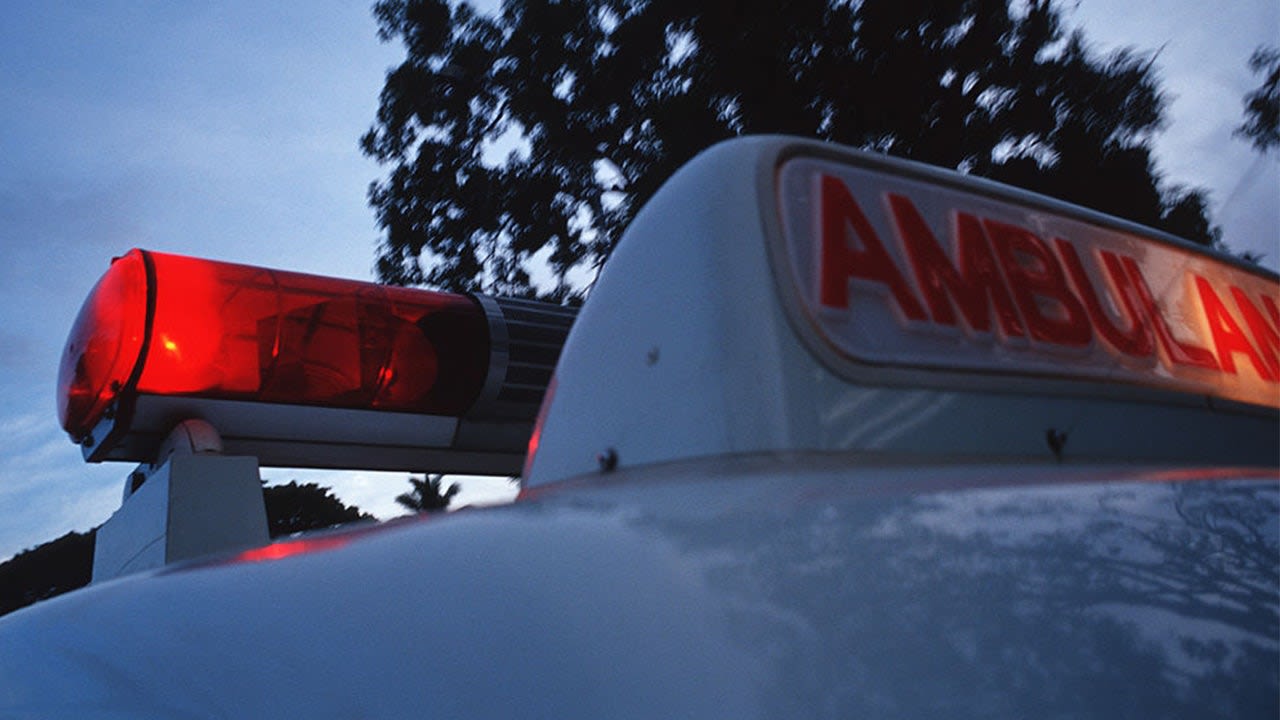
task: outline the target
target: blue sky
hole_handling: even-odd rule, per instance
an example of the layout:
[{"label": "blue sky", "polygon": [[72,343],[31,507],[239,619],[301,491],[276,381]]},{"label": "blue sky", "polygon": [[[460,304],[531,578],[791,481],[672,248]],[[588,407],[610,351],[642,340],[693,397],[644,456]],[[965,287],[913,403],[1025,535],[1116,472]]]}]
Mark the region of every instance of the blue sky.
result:
[{"label": "blue sky", "polygon": [[[0,506],[8,510],[0,524],[0,558],[103,520],[118,506],[125,465],[88,466],[57,426],[53,401],[57,359],[79,304],[113,256],[135,247],[370,280],[377,230],[364,193],[379,169],[359,153],[357,141],[373,120],[385,70],[399,60],[400,49],[378,43],[368,1],[310,0],[202,3],[119,1],[68,3],[19,0],[6,4],[0,28],[0,361]],[[1271,0],[1226,3],[1081,0],[1069,18],[1103,49],[1126,45],[1161,50],[1158,60],[1171,100],[1168,129],[1158,142],[1161,165],[1171,181],[1210,188],[1215,214],[1232,246],[1265,252],[1273,270],[1280,255],[1280,153],[1263,159],[1230,134],[1240,120],[1240,97],[1258,83],[1244,65],[1255,45],[1280,42],[1280,5]],[[384,517],[397,513],[392,497],[408,488],[402,474],[323,476],[345,499]],[[312,472],[267,471],[272,480],[313,479]]]}]

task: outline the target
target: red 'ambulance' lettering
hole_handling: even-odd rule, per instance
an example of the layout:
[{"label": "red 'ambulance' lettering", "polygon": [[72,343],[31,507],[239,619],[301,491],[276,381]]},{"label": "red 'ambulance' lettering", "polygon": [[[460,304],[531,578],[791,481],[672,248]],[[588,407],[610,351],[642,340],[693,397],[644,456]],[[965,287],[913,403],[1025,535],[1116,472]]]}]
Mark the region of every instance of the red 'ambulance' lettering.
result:
[{"label": "red 'ambulance' lettering", "polygon": [[1119,298],[1119,304],[1128,319],[1128,330],[1123,330],[1112,322],[1110,315],[1103,308],[1075,249],[1071,244],[1060,238],[1055,238],[1054,244],[1083,302],[1093,326],[1106,341],[1120,352],[1133,357],[1150,357],[1154,351],[1152,335],[1149,325],[1135,305],[1130,284],[1114,255],[1103,251],[1104,263],[1110,274],[1113,286],[1113,295]]},{"label": "red 'ambulance' lettering", "polygon": [[[1275,326],[1267,321],[1248,297],[1240,288],[1231,285],[1230,292],[1253,335],[1260,357],[1267,365],[1269,371],[1274,378],[1280,380],[1280,335]],[[1280,315],[1273,300],[1264,294],[1262,301],[1272,315],[1278,325],[1280,325]]]},{"label": "red 'ambulance' lettering", "polygon": [[990,332],[993,305],[1002,333],[1007,337],[1022,336],[1024,332],[1011,298],[1003,282],[978,220],[971,215],[960,213],[957,219],[955,251],[958,268],[950,260],[909,198],[896,194],[889,194],[889,202],[918,283],[923,293],[934,322],[951,326],[957,325],[956,310],[960,311],[968,328],[980,332]]},{"label": "red 'ambulance' lettering", "polygon": [[1215,370],[1221,370],[1213,354],[1209,349],[1189,343],[1184,343],[1175,338],[1166,323],[1139,268],[1133,258],[1121,255],[1122,262],[1141,304],[1152,324],[1157,338],[1167,357],[1172,364]]},{"label": "red 'ambulance' lettering", "polygon": [[[827,307],[843,309],[848,307],[848,284],[851,278],[873,281],[889,288],[902,314],[910,320],[926,320],[925,312],[855,200],[842,181],[834,177],[824,175],[821,179],[821,214],[822,218],[820,272],[820,303]],[[850,246],[850,227],[862,248],[856,249]]]},{"label": "red 'ambulance' lettering", "polygon": [[1262,301],[1267,308],[1272,319],[1273,325],[1280,328],[1280,309],[1278,309],[1275,301],[1270,296],[1263,296]]},{"label": "red 'ambulance' lettering", "polygon": [[1194,280],[1217,353],[1218,361],[1223,371],[1232,374],[1236,374],[1235,354],[1240,354],[1249,360],[1262,378],[1269,381],[1275,380],[1276,377],[1268,363],[1264,361],[1207,280],[1196,274]]},{"label": "red 'ambulance' lettering", "polygon": [[[1091,342],[1092,334],[1085,308],[1068,287],[1061,268],[1044,241],[1026,229],[986,218],[983,224],[994,246],[1009,284],[1012,295],[1033,339],[1065,346],[1086,346]],[[1029,266],[1022,258],[1033,260],[1035,266]],[[1047,301],[1047,307],[1058,312],[1046,313],[1046,305],[1042,301]]]},{"label": "red 'ambulance' lettering", "polygon": [[1188,276],[1199,298],[1213,349],[1175,337],[1135,258],[1099,248],[1093,250],[1102,287],[1097,286],[1072,243],[1057,237],[1050,244],[1026,228],[955,210],[952,242],[940,241],[909,197],[892,192],[887,195],[890,214],[921,296],[898,266],[842,179],[825,175],[821,177],[820,303],[827,308],[848,309],[850,282],[856,280],[875,284],[889,292],[901,318],[953,327],[960,325],[973,333],[996,333],[1004,339],[1027,336],[1037,342],[1079,348],[1092,344],[1095,330],[1108,347],[1126,356],[1155,362],[1156,352],[1171,371],[1183,366],[1237,375],[1237,356],[1243,357],[1264,381],[1280,383],[1280,309],[1273,298],[1265,294],[1254,300],[1237,286],[1228,286],[1236,315],[1205,277]]}]

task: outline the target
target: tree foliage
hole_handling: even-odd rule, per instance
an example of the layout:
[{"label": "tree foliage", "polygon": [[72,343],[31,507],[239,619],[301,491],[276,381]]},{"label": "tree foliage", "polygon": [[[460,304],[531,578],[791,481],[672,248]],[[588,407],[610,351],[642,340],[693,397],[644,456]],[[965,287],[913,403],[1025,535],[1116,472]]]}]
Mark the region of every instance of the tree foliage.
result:
[{"label": "tree foliage", "polygon": [[443,475],[428,475],[421,478],[410,476],[408,480],[412,488],[410,492],[398,495],[394,500],[401,506],[414,512],[437,512],[446,510],[452,499],[459,491],[459,486],[455,483],[450,484],[447,488],[442,489]]},{"label": "tree foliage", "polygon": [[286,485],[264,486],[263,492],[270,537],[275,538],[299,532],[326,528],[341,524],[363,520],[373,520],[372,516],[362,512],[358,507],[346,505],[332,494],[331,490],[314,483],[301,484],[293,480]]},{"label": "tree foliage", "polygon": [[781,133],[820,138],[999,179],[1207,243],[1217,240],[1201,191],[1163,187],[1151,156],[1151,139],[1161,126],[1164,103],[1151,56],[1127,50],[1099,57],[1079,32],[1069,32],[1055,2],[992,0],[760,0],[730,3],[692,3],[666,0],[507,0],[493,16],[441,0],[380,0],[374,8],[382,40],[403,42],[406,60],[387,74],[376,122],[362,139],[363,151],[390,169],[369,191],[382,232],[377,267],[384,282],[531,295],[530,268],[545,262],[557,284],[542,294],[556,300],[572,296],[606,258],[630,218],[676,168],[718,140],[744,134]]},{"label": "tree foliage", "polygon": [[[91,580],[97,527],[83,533],[71,532],[59,538],[18,554],[0,565],[0,615],[87,585]],[[332,495],[331,491],[314,483],[301,484],[292,481],[286,485],[269,486],[262,488],[270,537],[275,538],[303,531],[327,528],[338,524],[374,518],[354,506],[348,506]]]},{"label": "tree foliage", "polygon": [[1280,49],[1269,47],[1260,47],[1251,55],[1249,63],[1250,69],[1262,76],[1262,81],[1258,88],[1247,94],[1244,99],[1245,109],[1245,121],[1237,130],[1237,135],[1249,139],[1256,149],[1263,152],[1280,145]]},{"label": "tree foliage", "polygon": [[35,603],[86,585],[91,579],[96,528],[85,533],[71,532],[57,539],[20,553],[0,565],[0,616]]}]

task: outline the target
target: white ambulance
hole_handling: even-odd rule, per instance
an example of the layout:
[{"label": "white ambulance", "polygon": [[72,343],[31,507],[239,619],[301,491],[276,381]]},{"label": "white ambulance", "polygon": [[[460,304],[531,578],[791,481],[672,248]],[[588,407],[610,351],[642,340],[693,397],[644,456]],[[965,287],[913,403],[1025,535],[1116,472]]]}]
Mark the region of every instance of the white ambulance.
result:
[{"label": "white ambulance", "polygon": [[[902,161],[787,137],[740,138],[707,150],[670,179],[631,224],[581,313],[505,299],[443,295],[134,251],[115,262],[86,302],[63,357],[61,420],[89,461],[131,461],[121,508],[99,532],[92,585],[0,619],[0,717],[892,718],[1278,717],[1280,700],[1280,287],[1277,275],[1141,227],[1018,190]],[[258,478],[261,464],[524,474],[517,503],[267,542]]]}]

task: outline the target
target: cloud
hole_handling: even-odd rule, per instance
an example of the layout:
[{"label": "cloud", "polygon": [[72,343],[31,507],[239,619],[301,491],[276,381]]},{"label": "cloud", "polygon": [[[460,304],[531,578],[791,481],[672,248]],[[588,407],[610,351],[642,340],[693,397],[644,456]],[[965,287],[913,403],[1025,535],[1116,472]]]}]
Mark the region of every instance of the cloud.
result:
[{"label": "cloud", "polygon": [[29,412],[0,418],[0,437],[4,437],[9,452],[0,456],[0,506],[8,509],[5,522],[0,524],[0,559],[60,536],[71,530],[85,530],[105,520],[118,504],[124,475],[124,466],[91,466],[82,462],[79,453],[51,420],[52,413]]},{"label": "cloud", "polygon": [[1135,0],[1122,4],[1097,0],[1081,0],[1068,18],[1104,51],[1127,46],[1152,53],[1167,97],[1166,129],[1154,139],[1158,165],[1168,184],[1209,190],[1213,219],[1224,230],[1224,242],[1235,252],[1250,250],[1267,254],[1263,264],[1273,269],[1280,267],[1280,249],[1275,228],[1280,226],[1280,211],[1275,202],[1275,188],[1280,185],[1280,162],[1261,162],[1247,143],[1231,135],[1242,119],[1242,97],[1260,82],[1247,68],[1247,57],[1261,43],[1275,44],[1275,30],[1280,20],[1280,4],[1272,2],[1210,3],[1161,0]]},{"label": "cloud", "polygon": [[37,343],[29,336],[0,331],[0,370],[29,369],[36,360],[35,348]]}]

